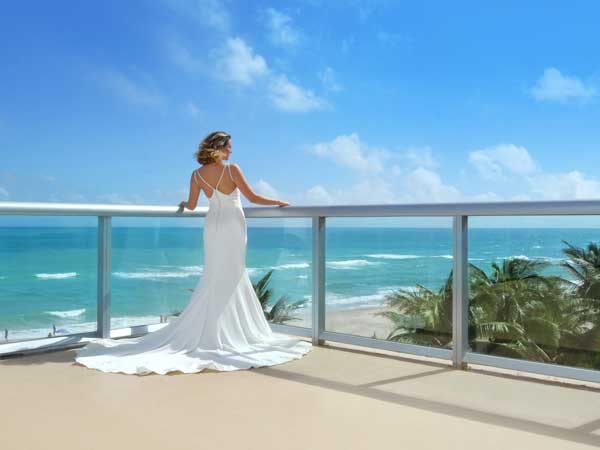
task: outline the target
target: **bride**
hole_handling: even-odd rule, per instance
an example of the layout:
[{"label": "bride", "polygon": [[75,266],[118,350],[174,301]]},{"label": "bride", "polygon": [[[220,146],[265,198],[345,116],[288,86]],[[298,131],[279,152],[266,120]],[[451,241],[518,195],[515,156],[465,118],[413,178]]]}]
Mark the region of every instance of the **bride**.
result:
[{"label": "bride", "polygon": [[224,164],[231,152],[231,136],[223,131],[210,133],[202,142],[195,156],[202,166],[191,174],[189,198],[179,204],[180,212],[184,208],[195,209],[202,190],[210,201],[203,231],[204,253],[204,269],[188,304],[178,317],[159,330],[136,338],[110,339],[94,338],[85,346],[76,351],[75,361],[87,367],[107,372],[144,375],[152,373],[163,374],[175,371],[194,373],[207,369],[230,371],[279,364],[302,357],[313,348],[310,342],[272,332],[250,280],[245,265],[247,237],[246,223],[239,192],[255,204],[287,206],[287,202],[266,198],[255,193],[247,182],[240,168],[235,164]]}]

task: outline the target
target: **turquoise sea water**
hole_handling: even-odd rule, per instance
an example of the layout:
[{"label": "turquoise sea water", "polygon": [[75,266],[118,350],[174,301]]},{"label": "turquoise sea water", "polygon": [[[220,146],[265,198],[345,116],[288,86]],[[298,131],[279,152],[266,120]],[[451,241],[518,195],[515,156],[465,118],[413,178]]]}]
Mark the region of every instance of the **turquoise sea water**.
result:
[{"label": "turquoise sea water", "polygon": [[[96,227],[0,227],[0,343],[4,340],[4,329],[9,329],[9,340],[46,336],[55,324],[58,334],[95,330],[96,317],[97,231]],[[452,244],[450,228],[364,228],[328,227],[326,238],[327,255],[326,294],[328,309],[353,308],[381,305],[384,295],[400,287],[409,287],[418,283],[434,289],[442,285],[452,266]],[[184,308],[190,298],[192,289],[201,281],[203,258],[202,228],[162,227],[158,228],[114,227],[112,231],[112,328],[159,322],[159,316]],[[248,227],[247,269],[254,283],[270,269],[274,269],[272,284],[275,302],[284,293],[292,300],[311,299],[311,229],[307,227]],[[488,271],[491,261],[507,257],[540,258],[550,263],[547,273],[565,274],[558,265],[564,258],[562,239],[579,246],[598,241],[600,234],[598,228],[497,228],[474,228],[469,231],[469,261]],[[311,309],[308,301],[303,311]]]}]

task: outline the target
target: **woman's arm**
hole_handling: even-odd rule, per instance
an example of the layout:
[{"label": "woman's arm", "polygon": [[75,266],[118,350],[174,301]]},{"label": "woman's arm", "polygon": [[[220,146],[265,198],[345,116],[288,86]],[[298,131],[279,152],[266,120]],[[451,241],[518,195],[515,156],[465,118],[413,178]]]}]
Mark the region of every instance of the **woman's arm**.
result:
[{"label": "woman's arm", "polygon": [[290,203],[281,200],[268,198],[260,195],[253,191],[253,190],[247,181],[240,167],[234,163],[230,164],[231,173],[233,180],[244,196],[251,202],[256,204],[267,205],[288,206]]},{"label": "woman's arm", "polygon": [[190,187],[188,199],[187,201],[182,201],[179,205],[180,209],[186,208],[192,210],[196,208],[199,197],[200,191],[200,186],[195,180],[194,174],[193,172],[190,181]]}]

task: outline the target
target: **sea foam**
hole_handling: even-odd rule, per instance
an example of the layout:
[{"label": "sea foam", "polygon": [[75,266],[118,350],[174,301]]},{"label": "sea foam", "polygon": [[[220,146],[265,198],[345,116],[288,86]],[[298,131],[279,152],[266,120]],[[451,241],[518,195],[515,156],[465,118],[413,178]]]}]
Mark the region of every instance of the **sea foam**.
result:
[{"label": "sea foam", "polygon": [[334,269],[340,269],[344,270],[351,269],[356,269],[361,267],[378,265],[382,263],[378,262],[375,262],[362,259],[351,259],[353,260],[334,261],[330,261],[326,262],[327,267]]},{"label": "sea foam", "polygon": [[45,314],[53,315],[62,318],[70,318],[77,317],[85,313],[86,309],[84,308],[82,309],[71,310],[63,311],[44,311]]},{"label": "sea foam", "polygon": [[368,254],[364,256],[372,258],[389,259],[413,259],[418,258],[421,256],[410,254],[391,254],[385,253],[387,254]]},{"label": "sea foam", "polygon": [[34,276],[40,279],[62,279],[75,277],[77,276],[77,272],[69,272],[65,273],[38,273]]}]

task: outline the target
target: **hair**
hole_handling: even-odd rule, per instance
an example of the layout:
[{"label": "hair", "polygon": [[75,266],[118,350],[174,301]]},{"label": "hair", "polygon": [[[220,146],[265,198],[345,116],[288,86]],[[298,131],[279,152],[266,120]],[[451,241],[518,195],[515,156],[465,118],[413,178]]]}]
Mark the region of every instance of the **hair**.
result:
[{"label": "hair", "polygon": [[196,160],[202,165],[208,164],[214,162],[220,161],[222,158],[221,150],[227,145],[231,138],[229,134],[223,131],[215,131],[206,136],[199,145],[197,150],[194,155]]}]

